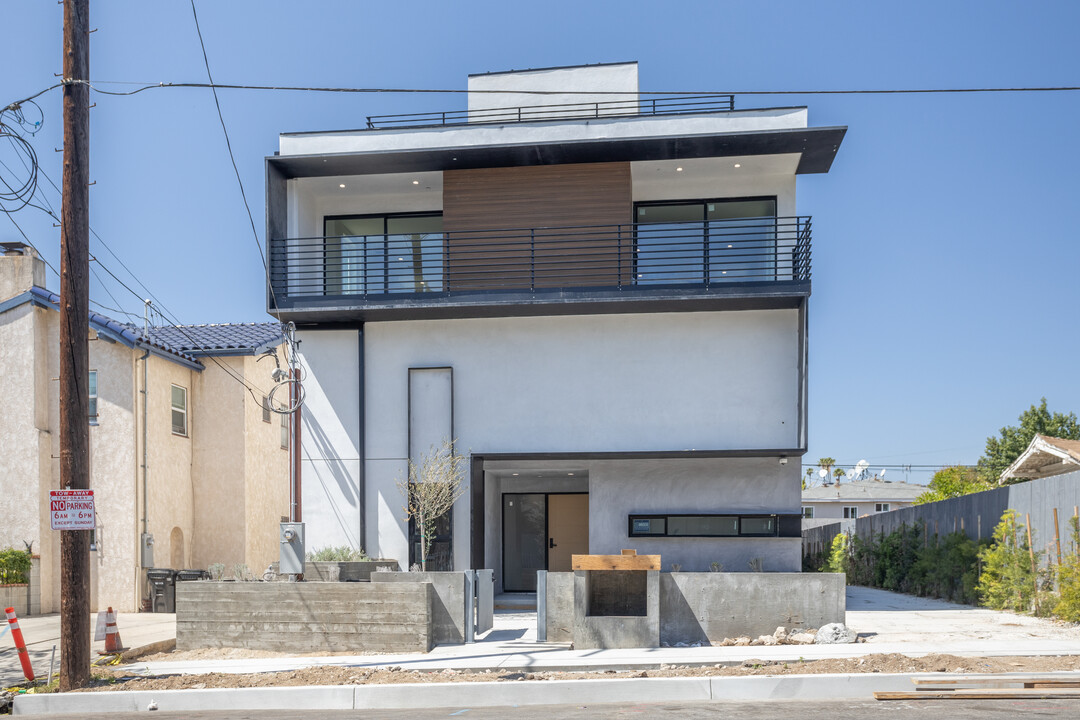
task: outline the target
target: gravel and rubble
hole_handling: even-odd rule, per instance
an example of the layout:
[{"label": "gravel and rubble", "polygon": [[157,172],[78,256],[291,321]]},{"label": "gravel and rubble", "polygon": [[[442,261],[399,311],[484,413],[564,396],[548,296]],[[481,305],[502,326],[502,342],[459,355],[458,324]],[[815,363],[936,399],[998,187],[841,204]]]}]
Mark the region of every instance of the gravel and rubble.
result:
[{"label": "gravel and rubble", "polygon": [[1000,657],[964,657],[941,654],[913,657],[897,654],[880,654],[854,658],[785,662],[751,659],[733,666],[711,665],[702,667],[668,664],[654,669],[556,672],[552,671],[531,672],[434,670],[430,671],[413,671],[395,667],[375,669],[352,666],[320,666],[280,672],[241,674],[212,674],[133,677],[121,670],[96,672],[91,691],[147,690],[384,684],[465,682],[508,682],[595,679],[730,676],[753,676],[849,673],[979,673],[1080,671],[1080,656]]}]

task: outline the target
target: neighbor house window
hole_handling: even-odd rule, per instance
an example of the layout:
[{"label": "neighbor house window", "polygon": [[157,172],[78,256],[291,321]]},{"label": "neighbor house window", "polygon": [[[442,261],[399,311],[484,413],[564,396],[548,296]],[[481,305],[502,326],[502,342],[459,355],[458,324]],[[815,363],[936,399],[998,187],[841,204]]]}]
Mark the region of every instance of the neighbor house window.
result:
[{"label": "neighbor house window", "polygon": [[805,519],[814,519],[814,507],[810,506],[802,506],[802,517]]},{"label": "neighbor house window", "polygon": [[88,381],[88,409],[89,425],[98,425],[98,407],[97,370],[90,370]]},{"label": "neighbor house window", "polygon": [[171,385],[171,416],[172,430],[173,434],[184,436],[188,436],[188,417],[187,390],[181,386]]},{"label": "neighbor house window", "polygon": [[271,413],[269,400],[267,396],[262,396],[262,421],[267,423],[271,422]]},{"label": "neighbor house window", "polygon": [[291,415],[286,413],[280,413],[280,447],[283,449],[288,449],[290,444],[290,419]]},{"label": "neighbor house window", "polygon": [[845,506],[843,509],[843,518],[848,519],[857,518],[858,514],[857,506]]},{"label": "neighbor house window", "polygon": [[886,512],[890,511],[890,503],[877,503],[875,506],[875,512]]}]

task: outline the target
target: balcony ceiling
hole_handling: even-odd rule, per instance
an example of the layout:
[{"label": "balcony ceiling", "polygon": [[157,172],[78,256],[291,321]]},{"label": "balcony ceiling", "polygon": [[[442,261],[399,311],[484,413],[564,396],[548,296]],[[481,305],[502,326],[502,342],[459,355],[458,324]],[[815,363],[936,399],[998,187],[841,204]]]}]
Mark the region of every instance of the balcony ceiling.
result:
[{"label": "balcony ceiling", "polygon": [[375,151],[330,154],[271,156],[266,161],[286,178],[411,173],[461,169],[604,162],[651,161],[784,155],[798,155],[795,173],[800,174],[828,172],[846,132],[845,127],[821,127],[702,135],[578,140],[561,142]]}]

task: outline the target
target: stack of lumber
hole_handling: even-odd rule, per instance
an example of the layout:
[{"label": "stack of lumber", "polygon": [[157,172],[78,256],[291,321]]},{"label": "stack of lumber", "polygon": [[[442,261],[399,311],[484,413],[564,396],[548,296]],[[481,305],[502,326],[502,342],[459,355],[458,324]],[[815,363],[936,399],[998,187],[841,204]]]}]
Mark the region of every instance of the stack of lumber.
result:
[{"label": "stack of lumber", "polygon": [[1037,675],[1010,674],[991,675],[956,675],[945,677],[913,677],[914,691],[879,691],[874,693],[876,700],[891,700],[962,699],[966,700],[989,699],[1080,699],[1080,674],[1068,673]]}]

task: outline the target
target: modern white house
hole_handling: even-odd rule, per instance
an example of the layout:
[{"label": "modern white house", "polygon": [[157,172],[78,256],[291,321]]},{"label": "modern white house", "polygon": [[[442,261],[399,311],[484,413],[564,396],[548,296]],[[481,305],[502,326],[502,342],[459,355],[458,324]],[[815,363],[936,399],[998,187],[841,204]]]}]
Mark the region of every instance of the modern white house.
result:
[{"label": "modern white house", "polygon": [[629,547],[689,570],[744,570],[760,561],[765,571],[799,571],[801,564],[800,460],[807,446],[807,305],[810,294],[811,219],[795,208],[797,175],[828,172],[846,128],[809,126],[806,107],[743,108],[732,96],[662,97],[639,93],[636,62],[472,75],[468,80],[468,108],[415,115],[372,117],[359,129],[282,134],[278,152],[266,159],[270,314],[296,324],[306,393],[302,426],[301,496],[308,546],[350,545],[406,565],[419,561],[417,535],[404,518],[398,481],[426,450],[450,438],[468,466],[468,489],[447,518],[428,561],[443,569],[494,568],[498,591],[532,591],[537,570],[569,570],[572,553],[609,554]]}]

